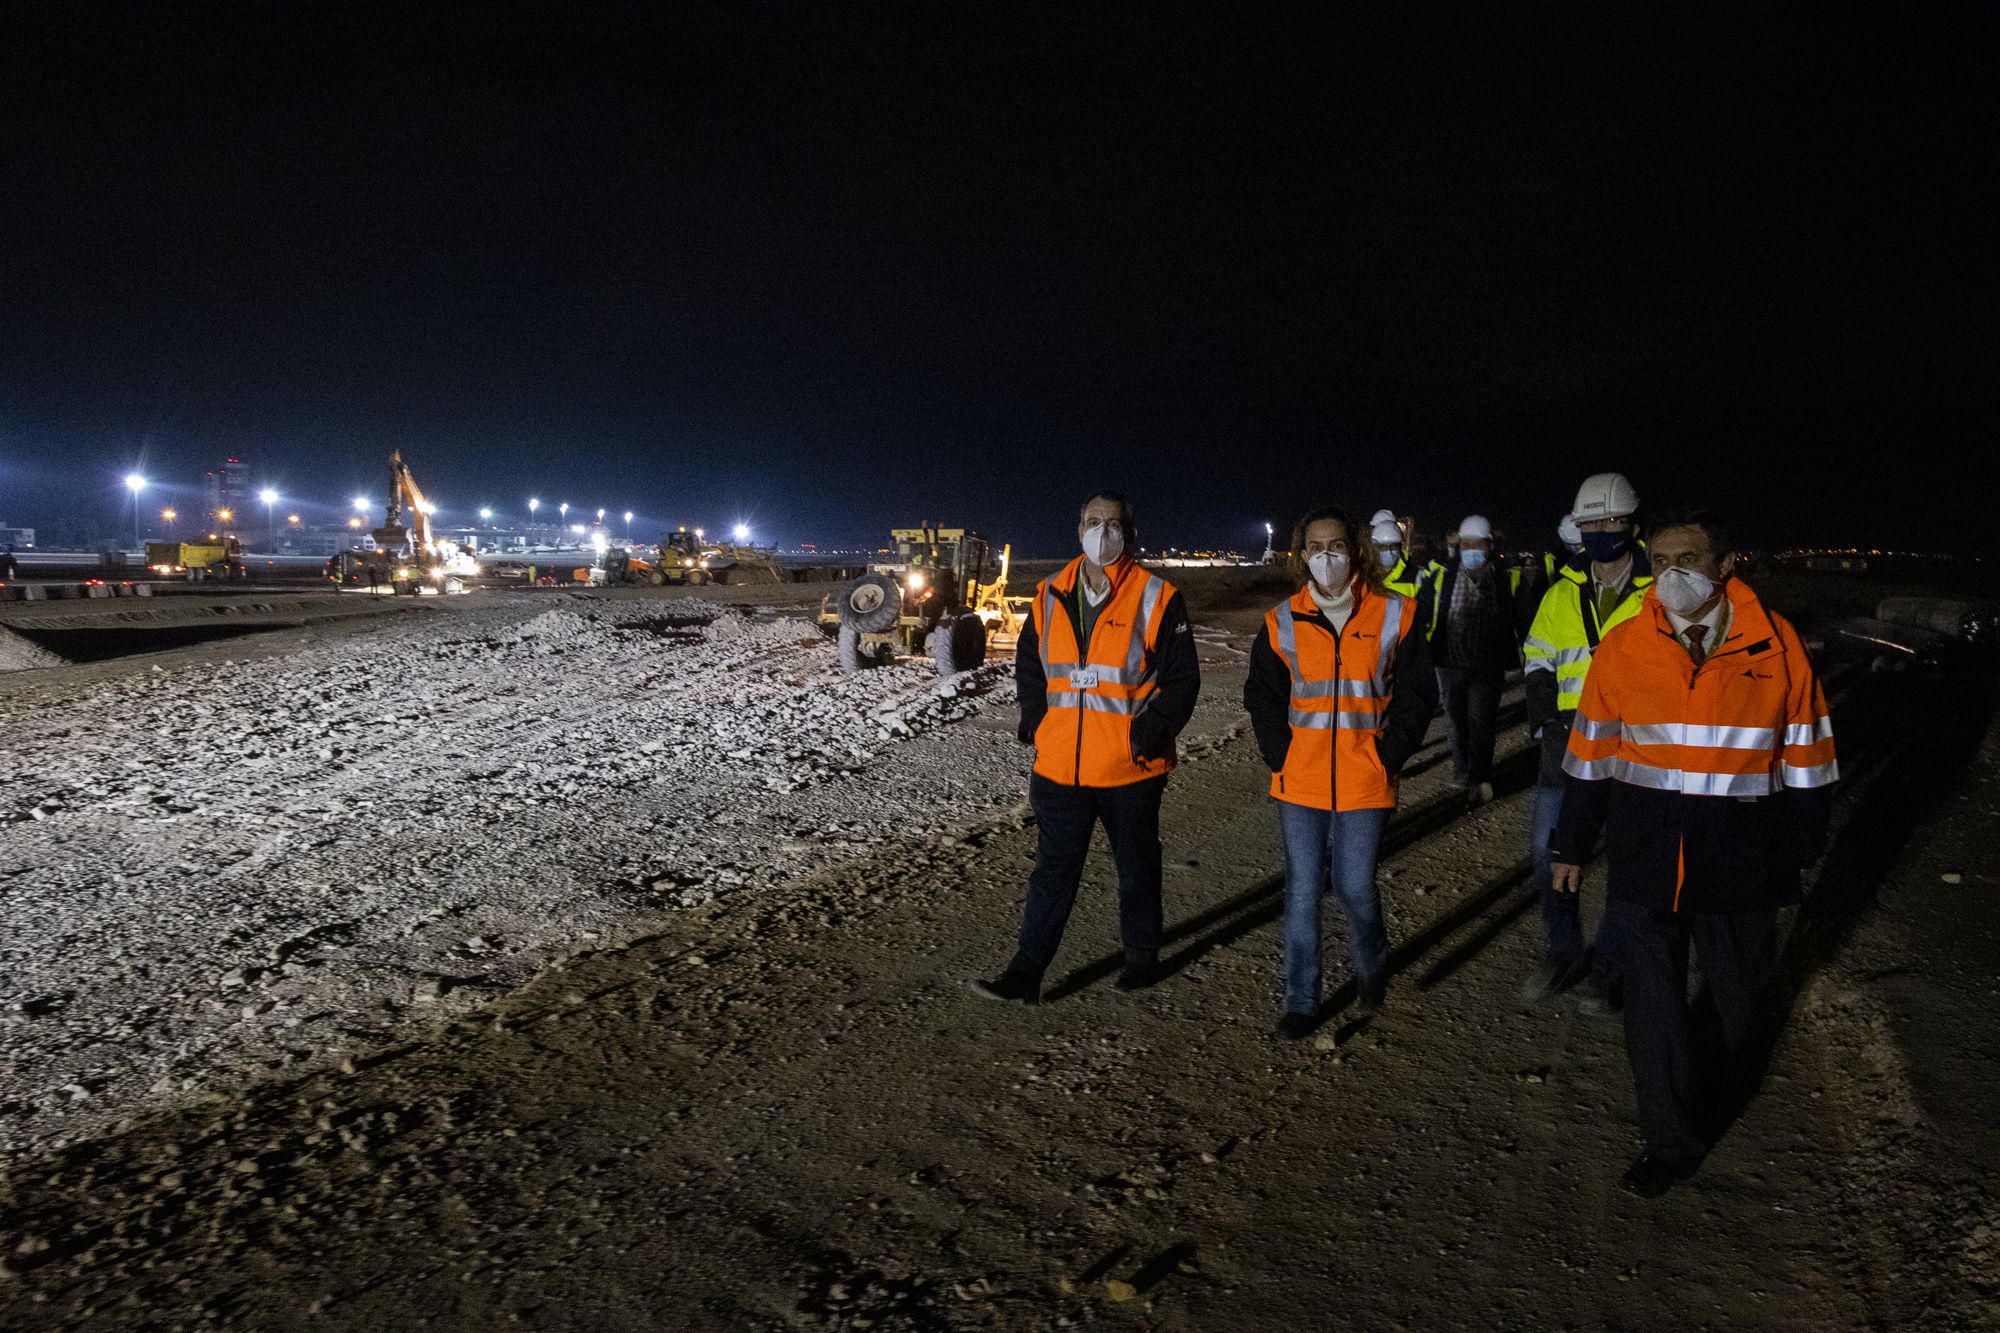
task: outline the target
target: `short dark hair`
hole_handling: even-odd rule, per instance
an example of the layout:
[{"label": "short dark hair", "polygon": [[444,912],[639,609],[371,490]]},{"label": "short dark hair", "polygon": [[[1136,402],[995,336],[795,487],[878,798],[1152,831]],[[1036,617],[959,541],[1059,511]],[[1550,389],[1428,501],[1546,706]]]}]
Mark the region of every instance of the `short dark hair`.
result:
[{"label": "short dark hair", "polygon": [[1091,504],[1101,500],[1117,506],[1119,524],[1124,535],[1128,551],[1136,546],[1136,522],[1135,513],[1131,500],[1124,493],[1114,490],[1099,490],[1091,494],[1080,507],[1080,513]]},{"label": "short dark hair", "polygon": [[1670,514],[1662,521],[1651,525],[1650,535],[1655,538],[1671,529],[1685,527],[1699,530],[1708,542],[1712,556],[1719,561],[1733,552],[1733,533],[1725,517],[1716,511],[1705,509],[1693,509]]}]

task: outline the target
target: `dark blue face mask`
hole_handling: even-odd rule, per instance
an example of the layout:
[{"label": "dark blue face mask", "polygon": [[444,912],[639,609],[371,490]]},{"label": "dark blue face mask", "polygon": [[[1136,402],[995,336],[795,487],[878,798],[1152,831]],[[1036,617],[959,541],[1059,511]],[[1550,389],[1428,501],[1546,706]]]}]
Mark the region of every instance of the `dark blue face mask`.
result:
[{"label": "dark blue face mask", "polygon": [[1631,549],[1631,535],[1627,532],[1585,532],[1581,534],[1584,548],[1593,562],[1601,564],[1611,564],[1623,558]]}]

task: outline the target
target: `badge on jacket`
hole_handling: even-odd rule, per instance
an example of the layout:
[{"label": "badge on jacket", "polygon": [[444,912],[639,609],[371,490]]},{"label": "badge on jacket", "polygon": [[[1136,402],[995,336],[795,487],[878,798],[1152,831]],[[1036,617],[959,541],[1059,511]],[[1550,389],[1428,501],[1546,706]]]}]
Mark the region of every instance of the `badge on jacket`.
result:
[{"label": "badge on jacket", "polygon": [[1092,689],[1099,684],[1099,671],[1094,667],[1075,668],[1070,672],[1069,678],[1072,688],[1080,691]]}]

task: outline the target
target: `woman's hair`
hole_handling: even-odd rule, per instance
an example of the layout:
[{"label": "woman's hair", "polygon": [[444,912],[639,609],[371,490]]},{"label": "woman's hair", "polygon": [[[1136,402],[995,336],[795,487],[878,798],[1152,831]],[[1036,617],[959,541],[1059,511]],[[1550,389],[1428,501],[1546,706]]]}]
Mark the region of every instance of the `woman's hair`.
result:
[{"label": "woman's hair", "polygon": [[1367,525],[1359,522],[1351,511],[1335,506],[1320,506],[1306,513],[1293,528],[1288,559],[1290,569],[1302,588],[1311,578],[1304,549],[1307,529],[1314,524],[1331,520],[1341,524],[1347,541],[1350,567],[1370,590],[1378,593],[1382,591],[1382,572],[1377,556],[1377,549]]}]

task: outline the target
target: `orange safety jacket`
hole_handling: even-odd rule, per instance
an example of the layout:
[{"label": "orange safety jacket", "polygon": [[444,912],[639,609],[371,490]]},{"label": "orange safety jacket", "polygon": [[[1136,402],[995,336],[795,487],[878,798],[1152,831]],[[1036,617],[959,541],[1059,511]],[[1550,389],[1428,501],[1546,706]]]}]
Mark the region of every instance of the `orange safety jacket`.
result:
[{"label": "orange safety jacket", "polygon": [[1684,887],[1716,907],[1765,896],[1761,883],[1779,884],[1816,855],[1824,815],[1797,806],[1798,798],[1820,807],[1839,774],[1827,703],[1802,641],[1787,620],[1768,611],[1740,578],[1724,583],[1731,611],[1722,642],[1696,664],[1651,588],[1637,614],[1606,632],[1593,657],[1563,760],[1564,771],[1592,791],[1569,797],[1550,845],[1559,860],[1580,859],[1606,817],[1614,896],[1638,898],[1682,911]]},{"label": "orange safety jacket", "polygon": [[1308,587],[1265,614],[1268,642],[1287,666],[1291,677],[1289,715],[1292,734],[1283,767],[1272,774],[1269,794],[1278,800],[1315,809],[1341,811],[1394,807],[1398,780],[1386,770],[1376,744],[1390,704],[1399,650],[1418,625],[1409,600],[1399,595],[1378,593],[1359,580],[1353,586],[1354,608],[1337,639],[1319,613]]},{"label": "orange safety jacket", "polygon": [[1160,759],[1140,760],[1133,756],[1132,721],[1158,689],[1152,674],[1162,619],[1176,589],[1126,556],[1105,571],[1113,585],[1107,599],[1097,610],[1088,645],[1078,645],[1075,624],[1060,606],[1076,589],[1083,561],[1079,556],[1038,587],[1030,608],[1046,683],[1047,711],[1034,732],[1035,772],[1053,782],[1090,787],[1122,786],[1164,775],[1175,765],[1171,748]]}]

